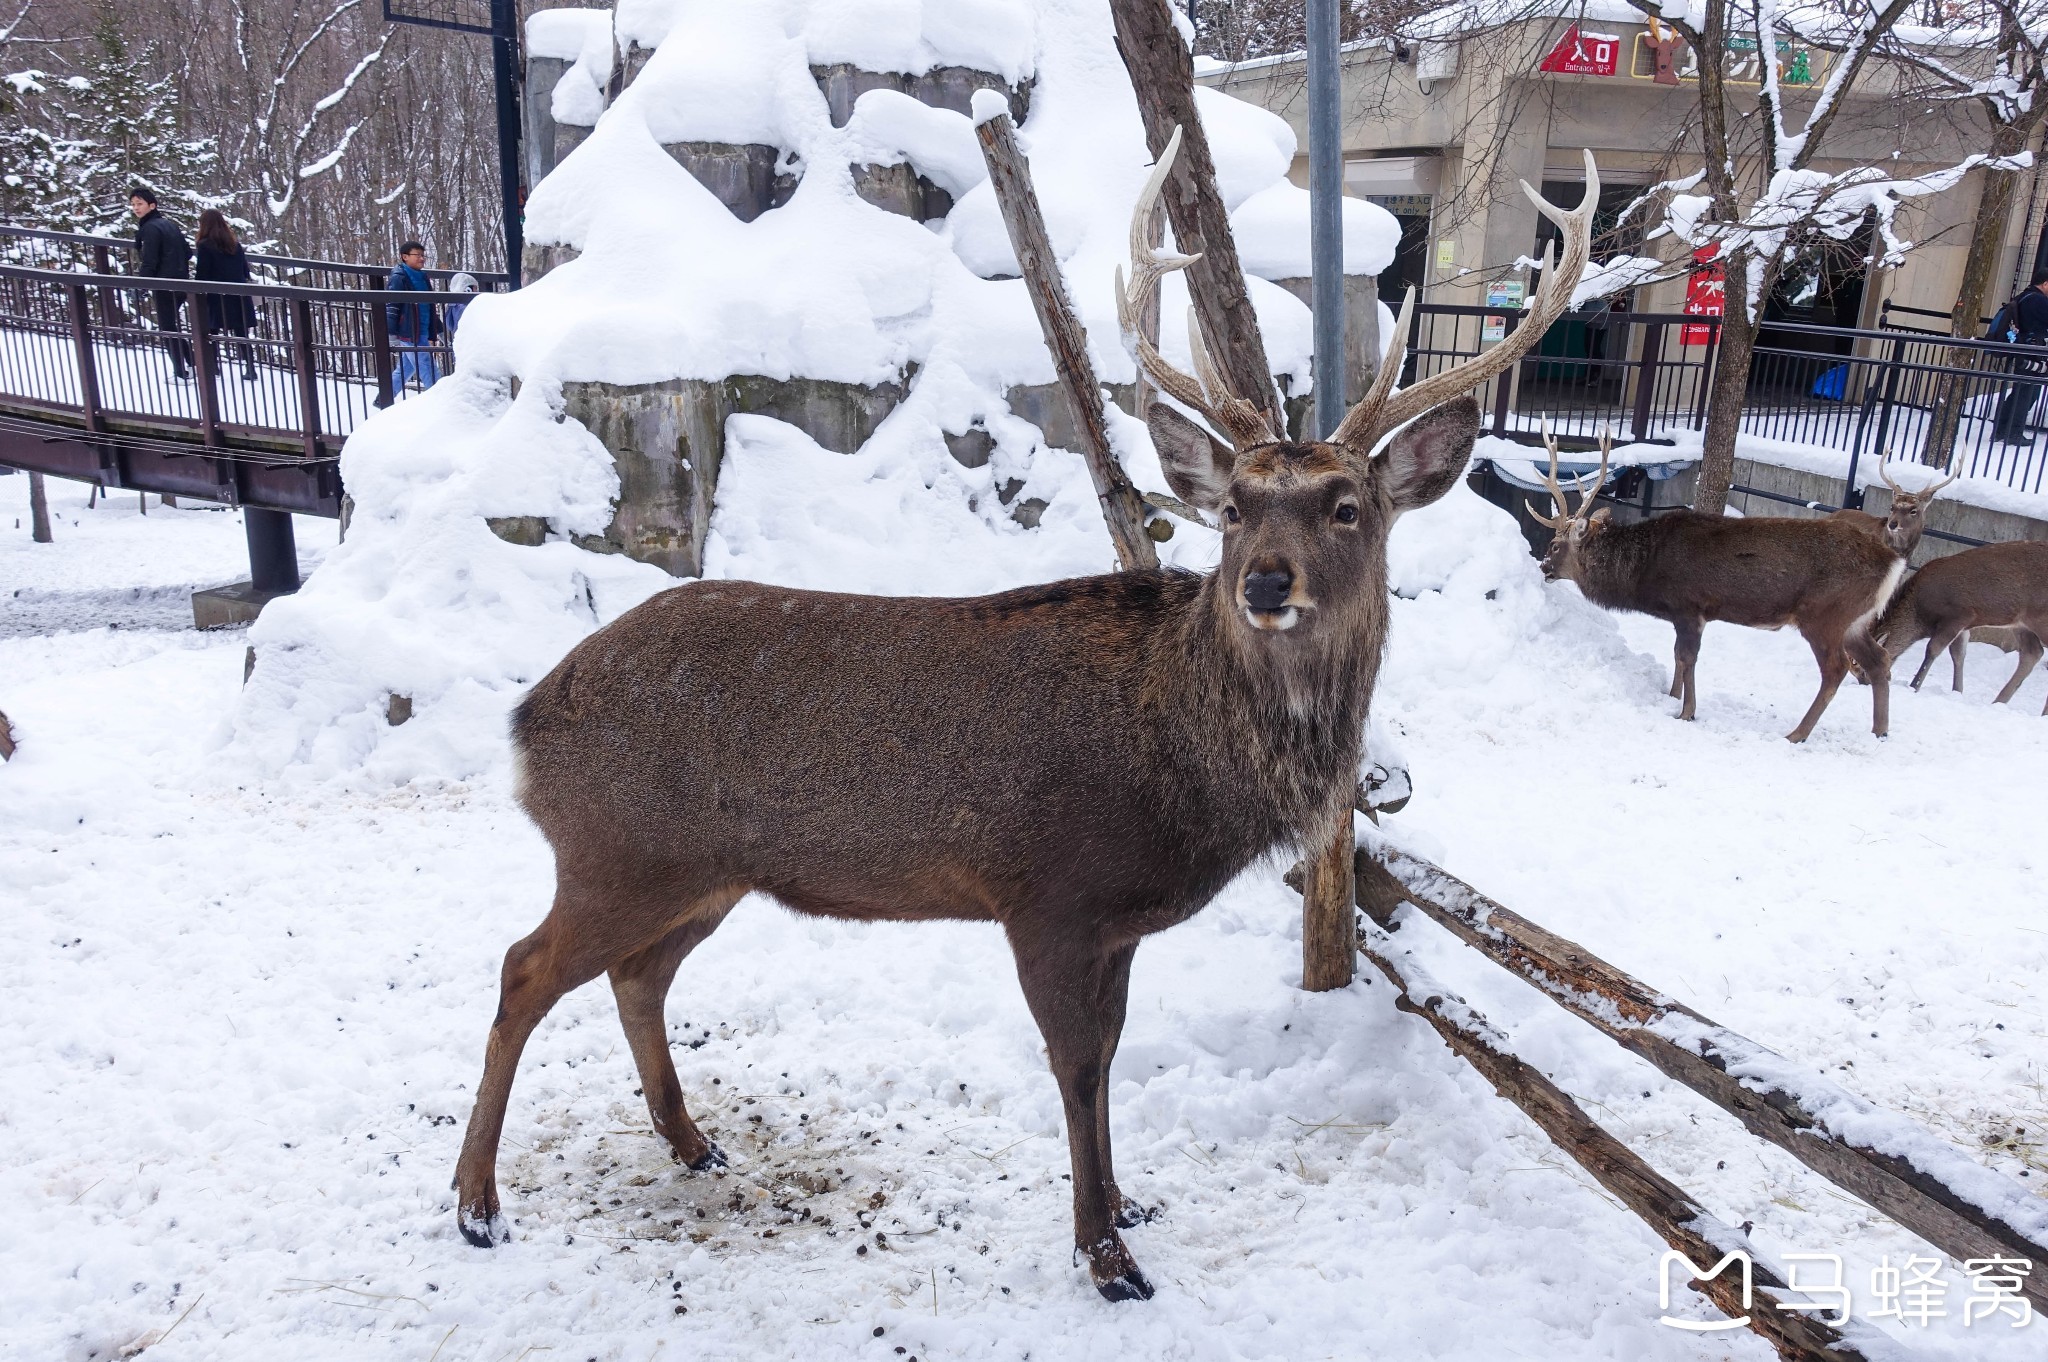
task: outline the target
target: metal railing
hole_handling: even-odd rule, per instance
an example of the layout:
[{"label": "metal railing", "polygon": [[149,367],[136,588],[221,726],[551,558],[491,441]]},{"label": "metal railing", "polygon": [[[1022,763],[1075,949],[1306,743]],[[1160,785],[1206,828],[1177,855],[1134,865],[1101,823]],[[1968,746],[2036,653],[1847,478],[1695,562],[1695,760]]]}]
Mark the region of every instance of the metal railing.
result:
[{"label": "metal railing", "polygon": [[[0,225],[0,263],[107,275],[132,272],[127,267],[136,242],[130,237],[106,236]],[[247,256],[255,282],[290,284],[309,288],[382,288],[393,266],[324,261],[249,251]],[[481,292],[497,292],[509,290],[510,278],[500,271],[435,269],[421,271],[439,288],[444,289],[455,274],[466,272],[476,279]]]},{"label": "metal railing", "polygon": [[[1809,468],[1816,453],[1840,457],[1841,505],[1861,506],[1860,479],[1882,456],[1933,463],[2035,495],[2048,491],[2048,459],[2041,399],[2048,394],[2048,350],[1949,337],[1892,320],[1884,330],[1855,330],[1788,322],[1767,323],[1754,352],[1740,427],[1745,436],[1797,446]],[[1670,439],[1681,430],[1703,430],[1718,352],[1719,322],[1711,317],[1619,313],[1566,315],[1514,369],[1475,391],[1493,434],[1529,441],[1541,422],[1561,437],[1585,442],[1604,434],[1631,441]],[[1514,311],[1422,303],[1411,327],[1403,382],[1449,368],[1512,333],[1521,319]],[[1760,489],[1740,488],[1765,497],[1796,500]]]},{"label": "metal railing", "polygon": [[[471,295],[163,280],[0,265],[0,420],[6,442],[0,461],[124,486],[123,453],[145,451],[156,461],[194,456],[214,461],[222,500],[237,500],[235,462],[258,464],[271,473],[326,464],[318,504],[339,509],[332,465],[343,439],[373,411],[400,397],[400,361],[431,363],[437,375],[453,368],[447,320]],[[413,309],[441,319],[441,337],[417,348],[391,335],[390,309]],[[78,469],[59,460],[96,450],[99,467]],[[181,481],[176,490],[203,495]]]}]

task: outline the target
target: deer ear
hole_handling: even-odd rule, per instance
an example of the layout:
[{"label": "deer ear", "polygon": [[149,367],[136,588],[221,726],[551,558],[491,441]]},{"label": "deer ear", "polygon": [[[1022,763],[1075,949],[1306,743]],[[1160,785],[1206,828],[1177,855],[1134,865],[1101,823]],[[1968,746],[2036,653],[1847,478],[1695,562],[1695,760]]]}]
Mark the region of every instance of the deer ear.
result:
[{"label": "deer ear", "polygon": [[1611,519],[1611,508],[1601,506],[1590,518],[1590,523],[1596,525],[1604,525]]},{"label": "deer ear", "polygon": [[1155,401],[1148,410],[1147,424],[1169,486],[1178,498],[1209,514],[1218,510],[1226,498],[1235,461],[1234,453],[1194,423],[1163,403]]},{"label": "deer ear", "polygon": [[1477,402],[1467,395],[1427,412],[1395,435],[1385,450],[1370,466],[1389,493],[1397,512],[1417,509],[1442,497],[1466,469],[1481,426]]}]

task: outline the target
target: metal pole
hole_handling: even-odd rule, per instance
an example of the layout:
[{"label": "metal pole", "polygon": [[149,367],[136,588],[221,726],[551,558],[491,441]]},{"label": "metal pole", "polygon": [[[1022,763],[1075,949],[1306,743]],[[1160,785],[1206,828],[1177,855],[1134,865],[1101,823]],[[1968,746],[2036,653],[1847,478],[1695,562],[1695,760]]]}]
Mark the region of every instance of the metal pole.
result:
[{"label": "metal pole", "polygon": [[1342,191],[1342,154],[1340,126],[1339,0],[1307,0],[1307,54],[1311,219],[1314,409],[1315,438],[1328,438],[1341,421],[1347,405],[1345,350]]},{"label": "metal pole", "polygon": [[521,282],[522,232],[521,113],[515,76],[518,44],[516,0],[492,0],[492,39],[501,180],[501,203],[506,251],[506,268],[510,287],[516,289]]}]

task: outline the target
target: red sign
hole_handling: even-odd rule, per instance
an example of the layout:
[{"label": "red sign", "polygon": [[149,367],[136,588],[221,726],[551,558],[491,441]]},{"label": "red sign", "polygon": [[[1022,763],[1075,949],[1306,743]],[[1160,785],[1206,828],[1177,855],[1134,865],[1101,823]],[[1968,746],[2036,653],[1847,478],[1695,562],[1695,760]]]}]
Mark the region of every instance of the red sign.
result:
[{"label": "red sign", "polygon": [[1620,39],[1614,35],[1584,34],[1574,22],[1539,66],[1542,72],[1565,74],[1611,76],[1617,74]]},{"label": "red sign", "polygon": [[[1687,283],[1687,295],[1683,308],[1686,315],[1720,317],[1724,315],[1726,285],[1724,270],[1718,265],[1710,263],[1718,253],[1718,246],[1711,244],[1693,251],[1694,264]],[[1687,324],[1680,327],[1680,343],[1687,346],[1711,344],[1718,327],[1700,324]]]}]

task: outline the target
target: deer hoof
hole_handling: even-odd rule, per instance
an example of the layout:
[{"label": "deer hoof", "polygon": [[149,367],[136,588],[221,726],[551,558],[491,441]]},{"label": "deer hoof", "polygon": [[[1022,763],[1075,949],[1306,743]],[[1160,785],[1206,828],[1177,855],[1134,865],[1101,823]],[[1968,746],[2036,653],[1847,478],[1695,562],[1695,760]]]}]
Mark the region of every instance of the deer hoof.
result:
[{"label": "deer hoof", "polygon": [[458,1227],[462,1236],[470,1245],[481,1248],[490,1248],[510,1240],[509,1227],[502,1216],[496,1213],[480,1214],[465,1209],[457,1211]]},{"label": "deer hoof", "polygon": [[717,1145],[706,1141],[706,1152],[688,1163],[689,1169],[694,1172],[706,1172],[717,1169],[729,1167],[728,1159]]},{"label": "deer hoof", "polygon": [[1154,1289],[1141,1271],[1134,1266],[1107,1282],[1097,1284],[1097,1289],[1104,1299],[1113,1303],[1136,1300],[1150,1300],[1154,1294]]}]

